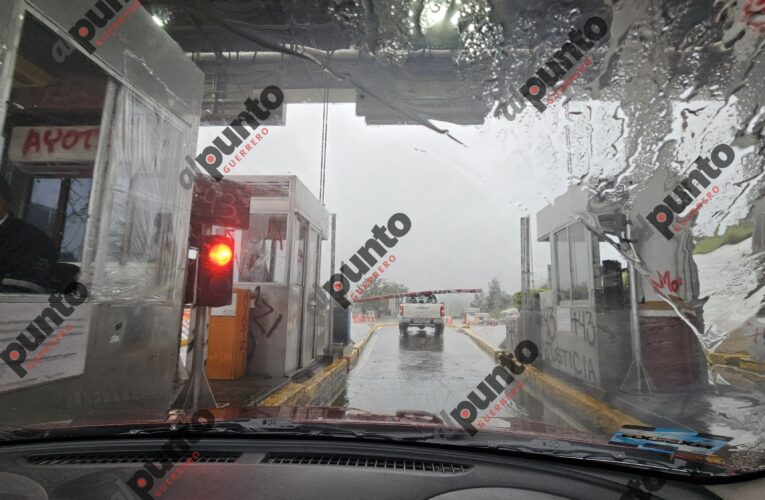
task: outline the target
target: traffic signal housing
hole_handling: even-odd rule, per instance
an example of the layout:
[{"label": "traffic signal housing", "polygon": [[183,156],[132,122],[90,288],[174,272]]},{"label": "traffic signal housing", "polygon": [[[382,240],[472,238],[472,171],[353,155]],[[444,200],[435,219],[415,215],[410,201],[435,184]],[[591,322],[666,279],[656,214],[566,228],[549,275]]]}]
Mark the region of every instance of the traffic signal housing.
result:
[{"label": "traffic signal housing", "polygon": [[201,251],[199,256],[197,286],[196,306],[221,307],[232,303],[234,259],[234,239],[223,236],[204,236]]}]

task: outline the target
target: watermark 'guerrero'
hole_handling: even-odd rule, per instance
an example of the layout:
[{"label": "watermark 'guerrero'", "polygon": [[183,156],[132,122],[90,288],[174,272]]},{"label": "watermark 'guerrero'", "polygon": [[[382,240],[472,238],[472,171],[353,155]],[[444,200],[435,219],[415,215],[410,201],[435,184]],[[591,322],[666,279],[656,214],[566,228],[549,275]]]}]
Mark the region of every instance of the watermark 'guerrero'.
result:
[{"label": "watermark 'guerrero'", "polygon": [[[484,410],[490,407],[499,396],[515,381],[513,375],[520,375],[525,369],[524,365],[532,363],[539,356],[539,349],[533,341],[524,340],[517,345],[514,351],[515,361],[503,353],[498,357],[501,364],[496,366],[491,374],[487,375],[483,381],[479,383],[475,390],[469,393],[466,400],[461,401],[449,414],[466,431],[473,437],[478,431],[473,424],[478,416],[478,410]],[[449,421],[448,417],[442,412],[445,421]],[[475,392],[480,391],[481,397]],[[501,408],[495,408],[496,412]]]},{"label": "watermark 'guerrero'", "polygon": [[[199,442],[200,438],[189,434],[188,436],[169,439],[167,443],[162,446],[160,451],[164,459],[159,462],[146,462],[141,469],[133,474],[127,482],[131,490],[143,500],[150,500],[160,497],[177,478],[180,473],[185,469],[185,464],[173,471],[176,462],[191,463],[200,456],[199,452],[191,451],[190,443],[195,444]],[[192,417],[191,427],[203,431],[208,431],[214,427],[215,421],[214,415],[210,411],[203,409],[195,412]],[[167,475],[168,477],[153,494],[155,479],[159,480]]]},{"label": "watermark 'guerrero'", "polygon": [[377,264],[377,259],[370,253],[373,249],[379,258],[383,258],[389,249],[393,248],[398,242],[398,238],[407,234],[411,228],[411,221],[404,213],[397,213],[391,216],[387,224],[387,229],[393,237],[389,236],[386,232],[386,227],[376,225],[372,230],[374,237],[368,240],[364,246],[358,249],[357,253],[350,258],[350,262],[355,266],[356,270],[351,269],[346,263],[341,268],[341,273],[333,274],[322,288],[333,297],[346,310],[351,304],[345,296],[350,289],[350,281],[358,283],[369,269]]},{"label": "watermark 'guerrero'", "polygon": [[[263,89],[258,99],[248,98],[244,103],[247,111],[241,112],[219,136],[215,139],[197,155],[196,161],[189,156],[185,158],[189,165],[181,171],[179,180],[184,189],[190,189],[193,185],[195,168],[201,168],[218,182],[224,177],[218,170],[227,156],[236,155],[223,170],[227,173],[232,168],[262,139],[261,133],[250,139],[260,125],[259,120],[265,120],[269,118],[272,111],[280,107],[284,101],[284,93],[279,87],[272,85]],[[242,146],[237,155],[236,151],[244,141],[248,141]],[[263,128],[263,135],[267,135],[267,129]],[[245,122],[251,130],[244,127]]]},{"label": "watermark 'guerrero'", "polygon": [[[548,107],[541,102],[549,87],[551,88],[560,81],[565,80],[566,76],[584,56],[583,51],[586,52],[593,48],[597,42],[604,38],[608,33],[609,29],[606,21],[596,15],[586,21],[582,30],[574,28],[568,33],[569,41],[562,45],[545,64],[536,71],[536,76],[531,76],[518,91],[524,99],[532,103],[540,113],[545,111]],[[501,112],[507,119],[512,121],[526,107],[526,102],[515,95],[507,102],[500,104],[495,111],[495,117]],[[510,107],[513,111],[512,115],[509,111]]]},{"label": "watermark 'guerrero'", "polygon": [[[91,54],[119,29],[122,24],[142,6],[140,0],[98,0],[92,8],[67,31],[78,44]],[[52,47],[52,58],[62,64],[75,49],[63,40],[58,40]],[[93,40],[99,30],[105,30],[97,40]]]},{"label": "watermark 'guerrero'", "polygon": [[[56,293],[51,294],[48,300],[50,307],[46,308],[26,327],[26,331],[19,334],[14,341],[9,343],[0,354],[0,358],[22,379],[27,375],[27,371],[22,365],[26,361],[28,354],[33,353],[44,344],[62,322],[74,312],[76,307],[82,304],[88,296],[87,288],[79,282],[73,282],[66,289],[64,294]],[[52,342],[57,342],[55,336]]]},{"label": "watermark 'guerrero'", "polygon": [[[644,217],[669,241],[676,235],[670,228],[674,220],[675,215],[680,215],[701,194],[701,190],[710,185],[710,179],[715,179],[721,175],[722,169],[727,168],[735,159],[735,152],[729,145],[721,144],[712,149],[711,159],[714,166],[710,165],[709,158],[698,157],[693,164],[698,168],[693,170],[664,199],[662,204],[657,204],[651,212]],[[708,195],[706,199],[712,199]]]}]

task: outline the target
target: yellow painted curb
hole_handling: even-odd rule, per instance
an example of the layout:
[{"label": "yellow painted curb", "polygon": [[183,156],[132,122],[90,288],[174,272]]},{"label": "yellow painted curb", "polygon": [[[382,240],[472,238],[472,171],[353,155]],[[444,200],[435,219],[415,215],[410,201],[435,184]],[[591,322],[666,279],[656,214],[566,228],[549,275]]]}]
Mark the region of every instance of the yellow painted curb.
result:
[{"label": "yellow painted curb", "polygon": [[760,374],[765,374],[765,364],[753,361],[747,358],[748,359],[741,359],[739,362],[739,366],[741,369],[751,371]]},{"label": "yellow painted curb", "polygon": [[371,325],[365,337],[351,346],[352,352],[348,355],[343,357],[348,361],[348,371],[352,368],[358,360],[372,335],[374,333],[380,328],[390,326],[397,326],[397,323],[376,323]]},{"label": "yellow painted curb", "polygon": [[299,394],[303,389],[303,385],[291,383],[285,387],[270,395],[258,405],[261,406],[280,406],[285,405]]},{"label": "yellow painted curb", "polygon": [[728,353],[722,353],[710,352],[708,355],[708,359],[711,364],[737,364],[739,360],[742,360],[748,358],[748,353],[744,352]]},{"label": "yellow painted curb", "polygon": [[313,403],[321,391],[323,385],[328,384],[328,379],[339,376],[342,371],[343,376],[347,370],[347,360],[343,359],[339,359],[309,379],[303,384],[304,388],[301,405],[308,405]]},{"label": "yellow painted curb", "polygon": [[493,346],[472,332],[471,327],[458,327],[458,330],[461,330],[475,341],[481,349],[492,355],[495,362],[498,358],[498,356],[504,351],[501,349]]},{"label": "yellow painted curb", "polygon": [[[566,383],[557,377],[539,370],[529,365],[525,365],[525,369],[521,375],[516,377],[526,383],[530,383],[532,390],[541,394],[543,398],[560,402],[594,424],[599,429],[609,433],[614,432],[626,424],[647,426],[647,424],[604,403]],[[462,331],[469,336],[484,350],[493,356],[496,361],[503,350],[495,347],[473,333],[469,327],[461,327]]]},{"label": "yellow painted curb", "polygon": [[721,353],[709,352],[708,359],[710,365],[723,365],[736,366],[742,369],[760,374],[765,374],[765,363],[760,363],[753,360],[749,357],[749,353],[745,352],[729,353]]},{"label": "yellow painted curb", "polygon": [[319,392],[326,380],[336,374],[338,370],[345,371],[347,362],[346,358],[340,358],[301,384],[295,383],[291,383],[268,397],[259,404],[259,406],[301,406],[310,405]]},{"label": "yellow painted curb", "polygon": [[614,432],[626,424],[646,426],[647,424],[604,403],[566,383],[553,375],[540,371],[532,366],[526,365],[523,374],[517,377],[525,382],[529,382],[533,389],[541,393],[544,397],[555,401],[559,401],[568,408],[572,409],[588,421],[593,423],[599,429],[609,433]]},{"label": "yellow painted curb", "polygon": [[348,363],[347,369],[350,370],[357,362],[360,355],[360,349],[354,346],[351,349],[349,354],[343,357]]}]

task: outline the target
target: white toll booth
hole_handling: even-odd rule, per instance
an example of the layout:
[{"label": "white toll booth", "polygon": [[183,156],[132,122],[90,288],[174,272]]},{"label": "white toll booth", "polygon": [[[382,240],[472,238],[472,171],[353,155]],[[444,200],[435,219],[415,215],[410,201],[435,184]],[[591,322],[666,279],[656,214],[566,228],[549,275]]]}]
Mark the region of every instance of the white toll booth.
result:
[{"label": "white toll booth", "polygon": [[251,195],[249,229],[234,231],[236,245],[234,287],[249,289],[252,297],[248,338],[247,372],[252,375],[268,375],[272,377],[284,377],[309,366],[317,359],[331,350],[331,336],[329,332],[329,297],[319,285],[327,278],[319,275],[321,268],[322,242],[328,240],[330,215],[328,211],[296,176],[237,176],[232,178],[238,184],[246,187]]},{"label": "white toll booth", "polygon": [[[620,386],[630,362],[629,310],[629,298],[623,287],[621,276],[625,266],[613,251],[584,225],[600,227],[598,222],[592,223],[598,214],[611,214],[611,220],[615,219],[615,206],[598,206],[590,200],[587,192],[573,187],[537,214],[537,240],[550,242],[551,264],[551,290],[540,294],[538,307],[541,321],[540,343],[542,356],[546,365],[595,389],[606,390]],[[602,257],[601,253],[610,254],[612,258]]]},{"label": "white toll booth", "polygon": [[[637,216],[645,204],[666,180],[666,173],[660,169],[636,197],[628,215],[620,203],[604,203],[588,191],[574,185],[537,214],[537,240],[550,243],[551,265],[551,290],[540,294],[536,311],[539,327],[530,329],[526,336],[541,343],[542,358],[547,366],[596,390],[612,392],[620,388],[636,388],[642,390],[671,391],[681,387],[703,387],[706,382],[706,366],[702,348],[693,330],[703,330],[698,302],[698,277],[688,240],[691,236],[688,230],[670,243],[663,238],[656,238]],[[628,272],[632,250],[640,257],[634,275]],[[631,240],[633,250],[622,247],[623,254],[614,247]],[[662,276],[672,276],[671,282],[663,283]],[[635,221],[629,230],[627,220]]]}]

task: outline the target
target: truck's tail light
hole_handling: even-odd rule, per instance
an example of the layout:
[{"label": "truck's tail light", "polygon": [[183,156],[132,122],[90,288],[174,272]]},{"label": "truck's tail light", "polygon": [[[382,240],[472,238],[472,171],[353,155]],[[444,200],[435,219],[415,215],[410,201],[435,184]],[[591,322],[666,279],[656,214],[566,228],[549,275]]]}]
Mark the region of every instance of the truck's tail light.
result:
[{"label": "truck's tail light", "polygon": [[400,305],[399,313],[402,317],[404,313],[404,305],[402,304],[400,304]]},{"label": "truck's tail light", "polygon": [[443,304],[440,308],[440,316],[443,317],[445,316],[445,307]]}]

